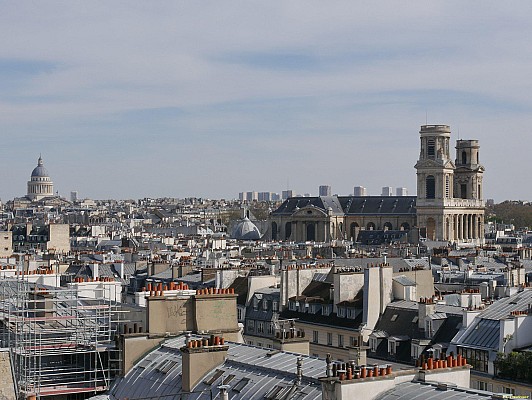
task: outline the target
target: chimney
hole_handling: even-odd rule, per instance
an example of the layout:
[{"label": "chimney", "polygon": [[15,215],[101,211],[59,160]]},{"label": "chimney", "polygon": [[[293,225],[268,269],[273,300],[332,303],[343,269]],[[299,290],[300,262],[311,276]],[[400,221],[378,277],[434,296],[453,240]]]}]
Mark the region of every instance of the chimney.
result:
[{"label": "chimney", "polygon": [[220,391],[220,400],[229,400],[229,392],[230,386],[228,385],[221,385],[217,387]]},{"label": "chimney", "polygon": [[182,390],[185,392],[191,392],[194,388],[207,373],[224,363],[229,346],[225,345],[223,337],[211,335],[210,339],[205,339],[189,340],[185,346],[180,349],[182,353]]},{"label": "chimney", "polygon": [[429,315],[431,315],[435,313],[435,304],[433,299],[431,298],[420,298],[418,305],[418,328],[424,330],[425,328],[425,317]]},{"label": "chimney", "polygon": [[97,263],[93,263],[89,265],[92,273],[92,278],[95,279],[99,277],[99,264]]}]

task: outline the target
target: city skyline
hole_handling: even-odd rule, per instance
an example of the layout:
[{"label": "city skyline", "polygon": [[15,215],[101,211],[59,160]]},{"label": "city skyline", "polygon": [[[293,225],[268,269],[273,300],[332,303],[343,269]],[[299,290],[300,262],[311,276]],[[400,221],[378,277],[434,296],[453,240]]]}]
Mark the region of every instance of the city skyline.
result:
[{"label": "city skyline", "polygon": [[242,190],[275,191],[293,189],[295,193],[317,193],[318,186],[325,183],[337,194],[351,194],[355,185],[365,186],[370,194],[379,195],[383,186],[405,187],[415,195],[416,177],[412,160],[418,159],[419,127],[424,124],[450,124],[453,141],[465,137],[480,140],[486,175],[484,198],[532,200],[532,188],[513,182],[527,182],[528,153],[526,143],[531,122],[529,94],[531,58],[527,39],[532,33],[528,19],[532,6],[526,2],[507,4],[476,2],[416,2],[400,6],[390,1],[368,6],[345,1],[324,4],[317,2],[276,2],[265,4],[244,4],[233,2],[184,4],[145,2],[35,3],[25,1],[0,5],[0,29],[3,39],[0,49],[0,123],[2,135],[0,166],[4,170],[0,198],[3,202],[26,194],[26,184],[40,152],[58,193],[68,199],[70,191],[78,191],[80,198],[206,197],[235,199]]}]

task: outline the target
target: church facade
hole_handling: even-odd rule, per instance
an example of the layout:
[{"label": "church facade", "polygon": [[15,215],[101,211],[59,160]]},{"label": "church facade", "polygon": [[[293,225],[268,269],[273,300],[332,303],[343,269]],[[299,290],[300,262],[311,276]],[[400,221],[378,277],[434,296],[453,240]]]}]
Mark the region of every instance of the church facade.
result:
[{"label": "church facade", "polygon": [[420,236],[431,240],[444,242],[482,244],[484,236],[484,207],[482,181],[484,169],[479,160],[479,144],[477,140],[457,140],[456,145],[456,159],[452,161],[450,150],[450,127],[446,125],[422,125],[420,131],[420,155],[415,167],[417,174],[417,196],[339,196],[293,197],[283,202],[279,208],[270,214],[270,236],[272,240],[305,241],[356,240],[368,231],[399,232],[409,233],[414,228],[418,233],[414,237]]}]

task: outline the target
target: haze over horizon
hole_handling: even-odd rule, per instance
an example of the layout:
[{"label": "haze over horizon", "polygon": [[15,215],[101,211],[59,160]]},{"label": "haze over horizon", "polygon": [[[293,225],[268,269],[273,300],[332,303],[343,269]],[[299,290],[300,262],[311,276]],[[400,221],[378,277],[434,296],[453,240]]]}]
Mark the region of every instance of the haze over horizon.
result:
[{"label": "haze over horizon", "polygon": [[530,128],[532,124],[532,48],[530,44],[532,3],[523,1],[508,3],[478,1],[412,2],[405,4],[389,1],[366,4],[351,1],[195,2],[93,1],[1,2],[0,7],[0,123],[2,139],[0,166],[3,171],[0,198],[4,201],[26,194],[26,183],[41,153],[56,190],[66,198],[73,189],[83,198],[107,199],[111,198],[176,197],[236,198],[241,191],[283,191],[289,186],[295,192],[317,194],[319,185],[332,185],[332,193],[351,194],[354,186],[366,186],[369,195],[379,195],[383,186],[406,187],[413,196],[416,191],[415,165],[419,152],[419,128],[423,123],[451,125],[453,143],[459,138],[480,140],[480,162],[485,166],[483,198],[532,200],[532,188],[528,183]]}]

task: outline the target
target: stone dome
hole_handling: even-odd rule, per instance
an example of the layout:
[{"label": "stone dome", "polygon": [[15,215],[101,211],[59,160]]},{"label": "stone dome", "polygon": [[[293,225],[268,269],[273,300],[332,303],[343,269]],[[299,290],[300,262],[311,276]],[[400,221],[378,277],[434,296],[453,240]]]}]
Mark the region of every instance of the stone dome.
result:
[{"label": "stone dome", "polygon": [[249,220],[250,219],[246,217],[238,223],[234,228],[231,237],[238,240],[259,240],[262,236],[258,228]]},{"label": "stone dome", "polygon": [[53,196],[53,183],[46,168],[44,167],[42,158],[39,156],[37,167],[34,168],[31,174],[31,177],[27,184],[27,197],[33,201],[37,201],[47,197]]},{"label": "stone dome", "polygon": [[39,157],[37,167],[34,168],[31,174],[31,177],[49,177],[49,175],[47,170],[43,165],[43,161],[41,157]]}]

